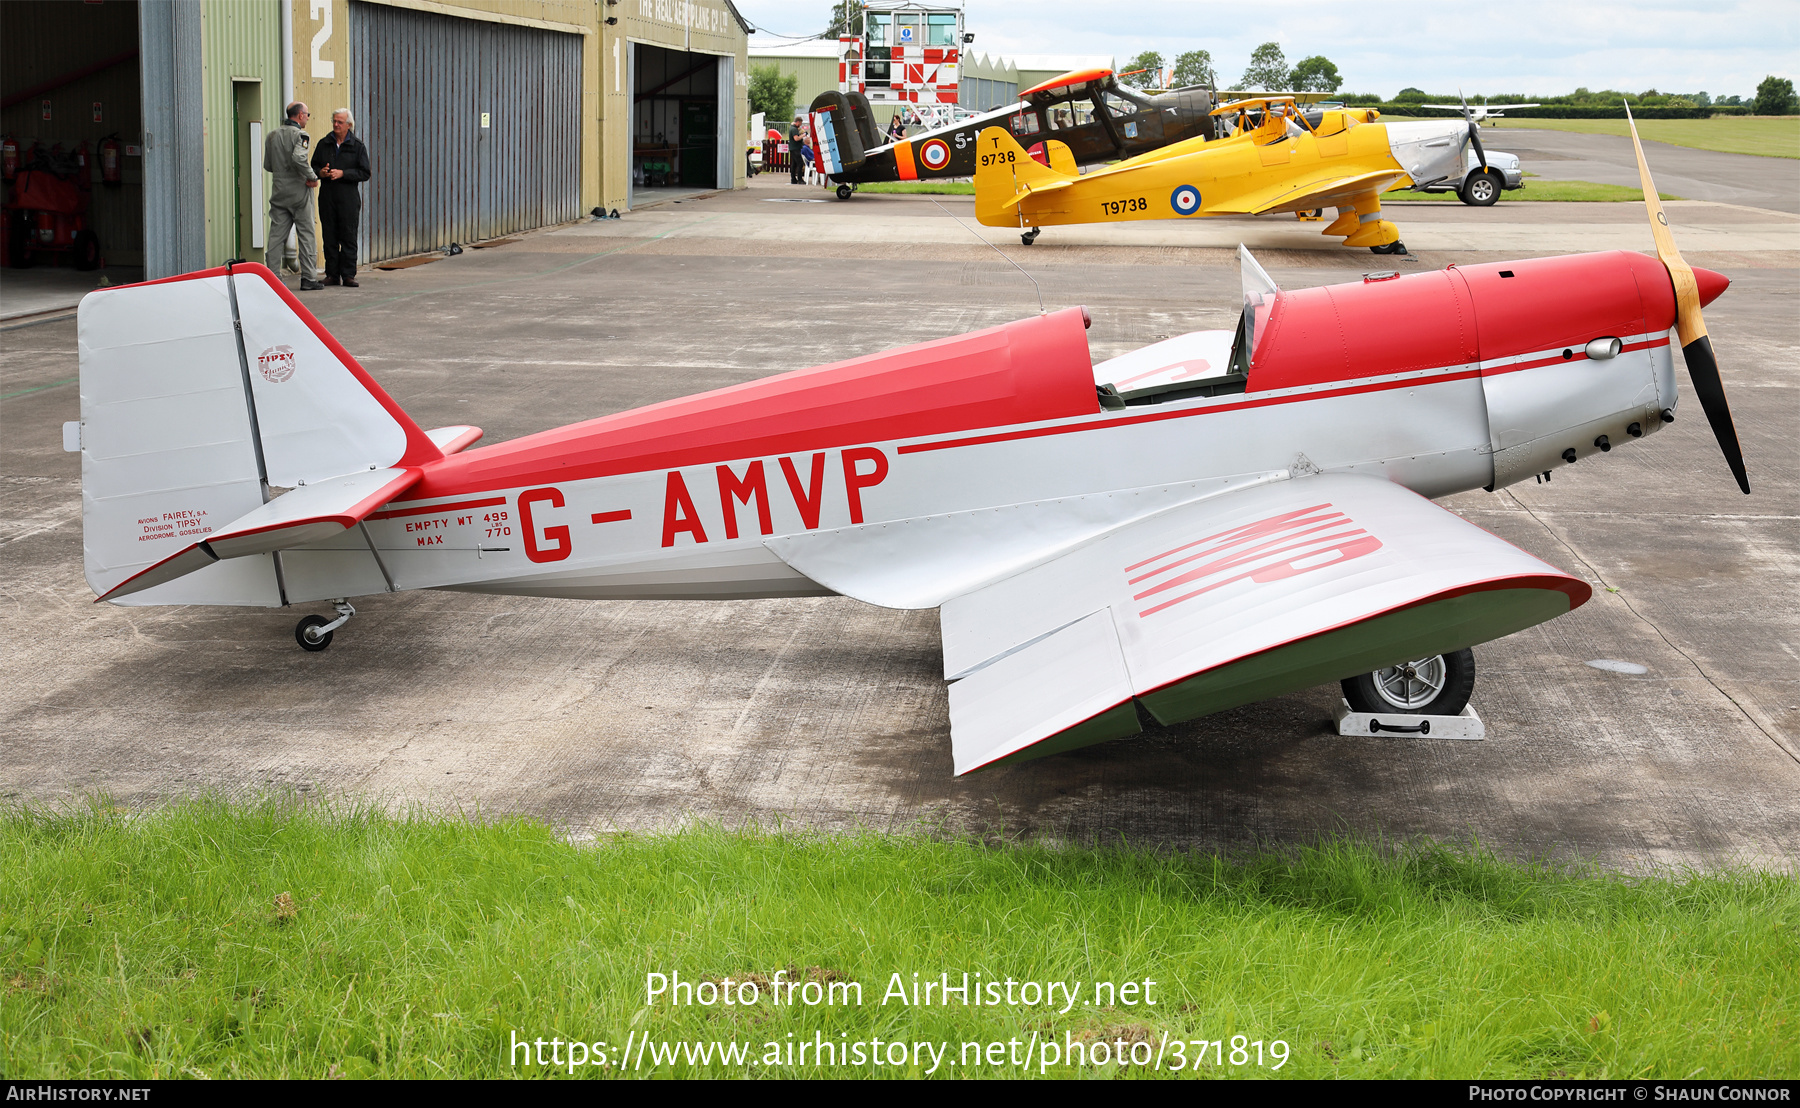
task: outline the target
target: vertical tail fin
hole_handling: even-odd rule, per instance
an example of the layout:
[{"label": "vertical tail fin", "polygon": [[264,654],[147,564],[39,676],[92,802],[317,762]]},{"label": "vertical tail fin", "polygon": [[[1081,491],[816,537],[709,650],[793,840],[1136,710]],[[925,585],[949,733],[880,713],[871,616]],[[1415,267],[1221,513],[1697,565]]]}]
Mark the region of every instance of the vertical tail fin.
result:
[{"label": "vertical tail fin", "polygon": [[[241,265],[91,293],[81,301],[79,323],[85,564],[88,583],[102,597],[261,507],[278,491],[351,474],[422,466],[443,457],[443,453],[263,265]],[[193,571],[135,594],[131,602],[279,605],[284,600],[274,559],[267,553],[221,561],[195,560]]]},{"label": "vertical tail fin", "polygon": [[1014,226],[1022,223],[1022,205],[1031,195],[1068,187],[1077,177],[1042,165],[1019,145],[1004,128],[988,127],[977,137],[975,187],[977,220],[985,226]]}]

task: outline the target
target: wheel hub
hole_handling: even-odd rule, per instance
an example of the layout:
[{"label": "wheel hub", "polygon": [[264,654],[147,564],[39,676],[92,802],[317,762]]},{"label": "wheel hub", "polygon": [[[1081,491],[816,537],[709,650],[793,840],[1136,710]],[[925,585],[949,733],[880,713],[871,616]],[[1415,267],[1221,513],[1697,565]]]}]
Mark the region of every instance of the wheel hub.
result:
[{"label": "wheel hub", "polygon": [[1448,668],[1443,657],[1439,655],[1384,668],[1375,672],[1373,682],[1377,696],[1400,711],[1416,711],[1432,702],[1443,690],[1448,679]]}]

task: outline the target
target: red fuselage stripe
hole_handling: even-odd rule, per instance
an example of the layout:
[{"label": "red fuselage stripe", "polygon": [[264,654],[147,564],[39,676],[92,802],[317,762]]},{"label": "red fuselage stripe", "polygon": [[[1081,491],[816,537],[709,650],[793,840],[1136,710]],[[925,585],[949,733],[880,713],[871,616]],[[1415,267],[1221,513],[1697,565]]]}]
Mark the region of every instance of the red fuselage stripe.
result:
[{"label": "red fuselage stripe", "polygon": [[477,500],[464,501],[418,507],[400,508],[373,514],[367,517],[370,520],[382,520],[403,517],[425,515],[505,505],[507,501],[505,497],[496,497]]},{"label": "red fuselage stripe", "polygon": [[1471,379],[1482,375],[1478,369],[1424,379],[1417,378],[1341,388],[1299,395],[1265,398],[1215,406],[1114,419],[1102,422],[1036,428],[927,443],[910,444],[897,448],[897,453],[904,454],[1095,430],[1268,406]]}]

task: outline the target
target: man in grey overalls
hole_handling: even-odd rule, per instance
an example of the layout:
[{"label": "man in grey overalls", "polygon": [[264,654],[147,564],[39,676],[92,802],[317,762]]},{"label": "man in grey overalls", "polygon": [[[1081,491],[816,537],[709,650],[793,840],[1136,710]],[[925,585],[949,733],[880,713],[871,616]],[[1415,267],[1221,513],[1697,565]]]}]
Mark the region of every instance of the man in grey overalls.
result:
[{"label": "man in grey overalls", "polygon": [[303,128],[311,115],[303,102],[294,102],[287,106],[285,123],[270,132],[266,139],[263,167],[274,174],[267,253],[271,269],[279,272],[278,261],[284,251],[290,228],[297,232],[302,292],[324,288],[318,277],[314,206],[318,177],[309,162],[310,138]]}]

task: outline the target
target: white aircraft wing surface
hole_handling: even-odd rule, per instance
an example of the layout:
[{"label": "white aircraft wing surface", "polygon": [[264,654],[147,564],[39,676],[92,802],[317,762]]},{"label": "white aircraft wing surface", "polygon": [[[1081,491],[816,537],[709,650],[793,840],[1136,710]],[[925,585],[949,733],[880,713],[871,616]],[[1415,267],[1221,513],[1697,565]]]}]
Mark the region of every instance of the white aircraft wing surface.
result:
[{"label": "white aircraft wing surface", "polygon": [[1400,486],[1369,476],[1316,475],[1233,490],[1128,522],[1051,559],[942,603],[942,631],[956,773],[1035,758],[1139,732],[1139,709],[1168,724],[1496,638],[1561,615],[1590,597],[1589,586]]}]

